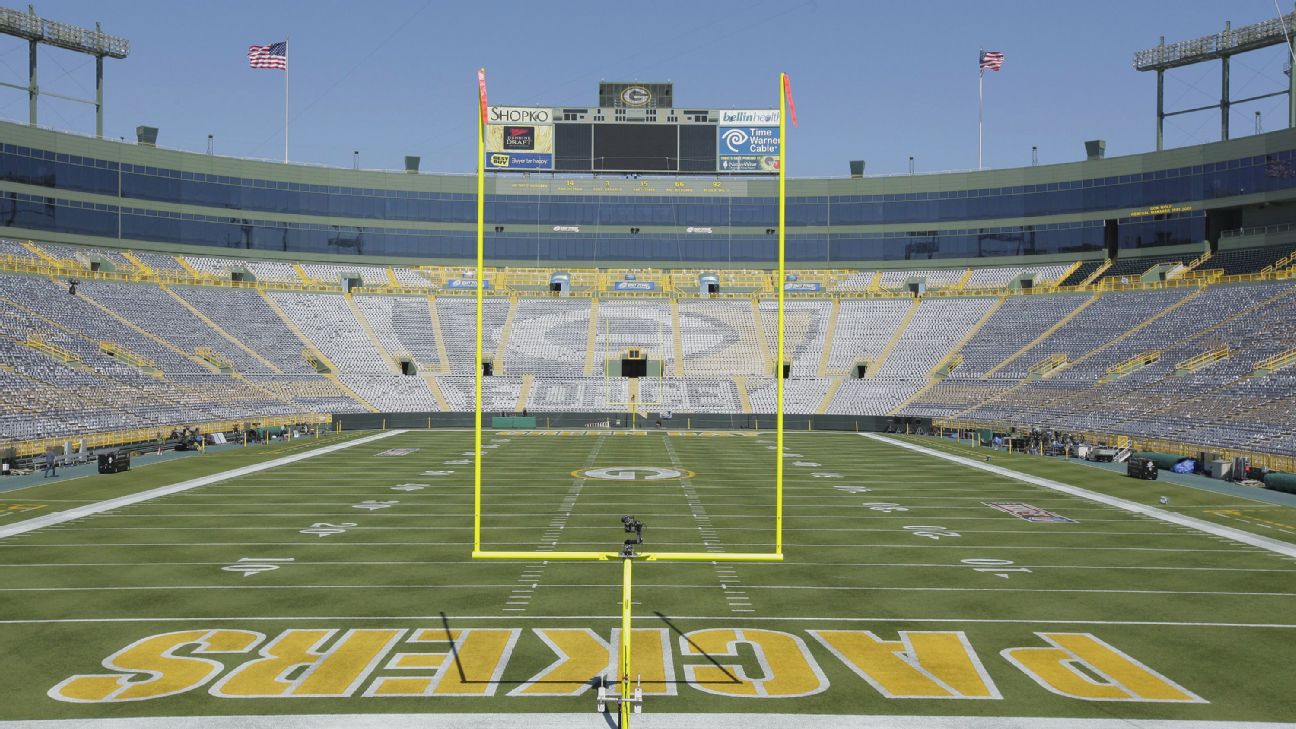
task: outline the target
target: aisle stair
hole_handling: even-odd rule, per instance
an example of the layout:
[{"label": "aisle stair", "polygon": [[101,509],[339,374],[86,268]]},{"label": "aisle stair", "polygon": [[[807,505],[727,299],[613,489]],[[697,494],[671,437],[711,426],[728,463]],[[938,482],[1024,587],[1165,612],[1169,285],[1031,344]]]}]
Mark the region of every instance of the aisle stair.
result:
[{"label": "aisle stair", "polygon": [[731,379],[734,384],[741,407],[741,411],[745,414],[749,414],[753,412],[745,376],[736,376]]},{"label": "aisle stair", "polygon": [[1108,258],[1086,278],[1077,284],[1078,287],[1088,286],[1099,279],[1115,263],[1114,259]]},{"label": "aisle stair", "polygon": [[178,294],[167,286],[163,285],[159,287],[174,299],[192,314],[214,331],[236,346],[275,374],[282,374],[282,370],[260,354],[246,345],[239,339],[233,336]]},{"label": "aisle stair", "polygon": [[675,352],[674,367],[674,377],[681,378],[685,376],[684,369],[684,351],[682,341],[682,332],[679,308],[679,302],[678,298],[672,297],[670,300],[670,305],[672,324],[672,339]]},{"label": "aisle stair", "polygon": [[204,274],[197,269],[183,256],[179,255],[172,256],[172,258],[187,272],[194,278],[205,278]]},{"label": "aisle stair", "polygon": [[1056,289],[1060,284],[1068,278],[1079,268],[1083,265],[1083,261],[1079,260],[1076,260],[1056,279],[1046,285],[1046,288],[1050,290]]},{"label": "aisle stair", "polygon": [[56,266],[61,266],[66,263],[44,250],[31,241],[21,241],[20,245],[34,254],[45,263]]},{"label": "aisle stair", "polygon": [[884,366],[885,362],[902,337],[903,333],[915,315],[921,303],[921,298],[915,297],[907,311],[890,338],[868,368],[866,375],[870,379],[875,378],[877,374]]},{"label": "aisle stair", "polygon": [[351,293],[347,293],[343,296],[353,316],[373,347],[381,356],[392,374],[401,374],[401,368],[392,353],[388,352],[356,303]]},{"label": "aisle stair", "polygon": [[762,372],[770,373],[774,371],[775,363],[775,352],[776,344],[772,346],[766,335],[758,298],[752,298],[751,303],[752,313],[759,347],[763,363]]},{"label": "aisle stair", "polygon": [[825,330],[823,349],[817,371],[817,377],[828,377],[828,369],[841,308],[841,300],[835,297],[832,302],[829,318]]},{"label": "aisle stair", "polygon": [[1073,365],[1083,361],[1104,350],[1136,334],[1155,322],[1159,320],[1188,303],[1204,291],[1206,287],[1199,287],[1186,296],[1152,316],[1145,319],[1135,326],[1116,337],[1084,354],[1068,364]]},{"label": "aisle stair", "polygon": [[433,296],[427,296],[426,300],[429,310],[438,358],[436,373],[451,373],[451,366],[435,300]]},{"label": "aisle stair", "polygon": [[444,412],[452,410],[439,386],[434,376],[422,376],[421,379],[436,401],[440,410]]},{"label": "aisle stair", "polygon": [[530,373],[522,374],[521,387],[520,385],[519,394],[514,408],[514,412],[519,413],[526,409],[526,404],[528,400],[530,392],[533,388],[535,379],[534,375]]},{"label": "aisle stair", "polygon": [[1092,296],[1034,339],[1006,358],[997,365],[986,372],[981,379],[988,379],[1000,370],[1051,336],[1099,298],[1100,294],[1095,292]]},{"label": "aisle stair", "polygon": [[516,313],[519,307],[519,300],[516,295],[512,295],[506,317],[500,332],[499,339],[493,360],[493,370],[495,377],[504,374],[505,356],[511,334],[511,330]]},{"label": "aisle stair", "polygon": [[119,251],[123,257],[127,259],[136,269],[140,273],[146,276],[155,276],[157,273],[130,250],[123,249]]},{"label": "aisle stair", "polygon": [[590,314],[585,352],[585,359],[583,367],[583,374],[588,377],[593,375],[595,367],[598,324],[599,298],[592,298],[590,304]]},{"label": "aisle stair", "polygon": [[832,378],[828,389],[815,410],[815,414],[826,414],[828,409],[837,393],[843,385],[846,378],[838,376]]},{"label": "aisle stair", "polygon": [[168,349],[214,373],[219,373],[219,367],[197,356],[178,347],[172,343],[142,328],[119,314],[115,311],[93,299],[90,295],[83,291],[77,294],[85,302],[99,309],[131,330],[154,341]]}]

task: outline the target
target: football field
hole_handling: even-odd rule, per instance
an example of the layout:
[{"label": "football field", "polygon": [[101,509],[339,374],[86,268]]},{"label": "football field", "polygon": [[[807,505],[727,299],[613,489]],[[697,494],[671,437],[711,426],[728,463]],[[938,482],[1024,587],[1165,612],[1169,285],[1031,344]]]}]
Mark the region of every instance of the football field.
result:
[{"label": "football field", "polygon": [[[484,434],[482,549],[536,552],[526,560],[472,561],[472,432],[387,431],[282,451],[291,462],[220,463],[238,452],[208,454],[126,473],[1,493],[0,596],[0,720],[300,715],[309,719],[290,726],[361,726],[359,715],[389,715],[365,726],[501,726],[501,714],[526,713],[519,725],[607,727],[595,708],[597,679],[615,679],[620,624],[621,564],[545,560],[545,551],[617,551],[626,537],[620,517],[631,514],[646,525],[644,552],[773,552],[775,436],[764,432],[497,431]],[[1033,718],[1073,719],[1076,728],[1097,720],[1290,722],[1296,719],[1296,509],[1160,482],[1141,482],[1093,467],[971,449],[931,438],[800,432],[787,434],[783,563],[635,563],[633,661],[644,699],[643,727],[696,725],[686,714],[742,714],[745,729],[795,725],[789,714],[903,718],[944,716],[948,726],[1035,726]],[[95,507],[145,475],[158,494]],[[215,474],[191,482],[198,461]],[[49,525],[22,532],[25,516]],[[867,725],[838,716],[825,726]],[[86,508],[64,520],[52,512]]]}]

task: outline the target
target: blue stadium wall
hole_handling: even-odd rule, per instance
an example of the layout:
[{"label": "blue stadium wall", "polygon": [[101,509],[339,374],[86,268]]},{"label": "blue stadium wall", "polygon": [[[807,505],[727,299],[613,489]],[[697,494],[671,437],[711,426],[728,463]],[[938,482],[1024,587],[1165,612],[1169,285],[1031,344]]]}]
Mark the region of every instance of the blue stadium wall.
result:
[{"label": "blue stadium wall", "polygon": [[[1232,141],[1109,159],[994,171],[848,179],[797,179],[788,183],[788,261],[804,267],[843,267],[871,263],[896,266],[1016,257],[1076,259],[1202,244],[1227,229],[1296,221],[1296,131],[1284,130]],[[466,262],[474,257],[474,181],[472,176],[366,171],[234,159],[90,138],[0,122],[0,235],[109,246],[166,249],[180,243],[209,253],[320,259],[342,256],[422,263]],[[770,266],[775,261],[776,182],[764,179],[700,177],[628,179],[620,175],[574,178],[537,173],[498,175],[487,180],[487,257],[495,264]]]}]

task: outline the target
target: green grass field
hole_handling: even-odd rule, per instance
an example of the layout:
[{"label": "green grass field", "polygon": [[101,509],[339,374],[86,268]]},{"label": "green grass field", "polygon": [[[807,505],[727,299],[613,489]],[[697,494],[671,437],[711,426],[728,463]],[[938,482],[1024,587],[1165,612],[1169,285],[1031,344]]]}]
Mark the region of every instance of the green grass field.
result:
[{"label": "green grass field", "polygon": [[[562,725],[601,727],[590,679],[612,673],[620,608],[620,564],[545,561],[543,550],[617,550],[625,538],[619,517],[630,513],[646,523],[646,551],[766,552],[774,548],[773,434],[718,434],[498,432],[486,434],[483,548],[538,552],[524,561],[472,561],[471,433],[409,431],[0,540],[0,720],[303,714],[578,714]],[[681,713],[744,713],[744,727],[788,726],[784,714],[1276,721],[1296,718],[1296,560],[1271,550],[852,434],[796,433],[787,435],[785,563],[636,563],[634,660],[646,695],[644,723]],[[995,454],[992,463],[1147,505],[1169,494],[1166,510],[1291,542],[1296,510],[1034,457]],[[114,476],[99,476],[0,494],[0,505],[46,504],[20,519],[314,448],[310,441],[280,451],[211,453]],[[1029,521],[986,502],[1027,504],[1066,521]],[[905,441],[945,452],[982,455],[948,442],[916,437]]]}]

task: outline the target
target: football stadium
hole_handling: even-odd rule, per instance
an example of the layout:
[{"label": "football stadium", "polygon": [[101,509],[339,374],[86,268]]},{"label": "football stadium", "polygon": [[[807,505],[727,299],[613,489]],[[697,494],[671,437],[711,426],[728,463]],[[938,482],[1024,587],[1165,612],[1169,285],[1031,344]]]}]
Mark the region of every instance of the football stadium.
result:
[{"label": "football stadium", "polygon": [[[285,75],[284,162],[164,148],[150,125],[129,140],[104,135],[105,69],[131,63],[131,40],[30,10],[0,9],[7,80],[29,115],[0,122],[0,726],[29,729],[120,727],[737,727],[1210,728],[1296,725],[1296,74],[1245,100],[1229,90],[1229,64],[1275,46],[1291,60],[1296,12],[1137,50],[1133,71],[1157,76],[1156,147],[1108,157],[1103,139],[1074,141],[1085,156],[1056,164],[919,174],[879,175],[841,158],[843,177],[798,177],[798,148],[817,132],[784,74],[743,107],[677,105],[675,82],[600,81],[577,106],[514,101],[491,89],[490,54],[465,65],[457,94],[475,120],[475,174],[424,171],[415,155],[393,172],[288,161],[287,41],[250,47],[249,67]],[[1171,148],[1162,134],[1181,110],[1162,90],[1168,71],[1222,65],[1219,140]],[[37,47],[94,62],[95,132],[47,126]],[[1230,105],[1274,97],[1284,120],[1246,135],[1229,132]],[[980,51],[981,80],[1005,64],[1004,51]]]}]

